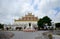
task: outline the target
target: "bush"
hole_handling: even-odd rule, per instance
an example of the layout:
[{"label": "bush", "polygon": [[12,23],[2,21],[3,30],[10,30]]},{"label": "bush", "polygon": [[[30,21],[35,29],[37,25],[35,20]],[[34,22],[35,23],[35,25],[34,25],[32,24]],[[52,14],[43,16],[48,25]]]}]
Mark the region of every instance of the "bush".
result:
[{"label": "bush", "polygon": [[52,39],[52,34],[51,33],[48,35],[49,39]]}]

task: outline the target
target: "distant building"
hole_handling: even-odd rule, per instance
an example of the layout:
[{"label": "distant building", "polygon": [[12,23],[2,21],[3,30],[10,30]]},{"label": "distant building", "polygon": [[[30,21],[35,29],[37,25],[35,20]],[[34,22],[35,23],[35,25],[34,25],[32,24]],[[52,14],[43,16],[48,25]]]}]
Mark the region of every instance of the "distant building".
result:
[{"label": "distant building", "polygon": [[31,14],[33,13],[28,13],[28,14],[21,18],[17,19],[14,20],[14,24],[12,25],[4,25],[4,29],[9,28],[16,30],[14,29],[21,27],[23,29],[28,26],[31,25],[34,27],[38,27],[37,23],[38,19],[38,17],[36,17],[33,15]]}]

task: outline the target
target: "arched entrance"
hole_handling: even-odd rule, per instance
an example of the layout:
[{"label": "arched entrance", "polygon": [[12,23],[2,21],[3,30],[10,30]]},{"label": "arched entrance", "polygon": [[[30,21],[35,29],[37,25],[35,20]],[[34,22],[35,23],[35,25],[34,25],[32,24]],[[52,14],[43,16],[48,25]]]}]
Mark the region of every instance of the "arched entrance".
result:
[{"label": "arched entrance", "polygon": [[31,27],[31,23],[29,23],[29,27]]},{"label": "arched entrance", "polygon": [[21,30],[23,28],[21,27],[16,27],[16,30]]}]

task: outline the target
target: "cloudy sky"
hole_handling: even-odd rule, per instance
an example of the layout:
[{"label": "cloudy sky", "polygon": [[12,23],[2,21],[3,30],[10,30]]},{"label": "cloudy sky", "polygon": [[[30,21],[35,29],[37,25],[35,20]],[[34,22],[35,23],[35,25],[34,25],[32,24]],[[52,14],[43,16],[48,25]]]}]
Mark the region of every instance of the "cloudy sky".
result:
[{"label": "cloudy sky", "polygon": [[29,12],[32,12],[34,15],[39,17],[40,18],[41,18],[47,15],[48,16],[52,19],[52,21],[56,22],[60,22],[60,0],[0,0],[0,23],[13,23],[14,21],[12,20],[17,19],[22,16],[23,16]]}]

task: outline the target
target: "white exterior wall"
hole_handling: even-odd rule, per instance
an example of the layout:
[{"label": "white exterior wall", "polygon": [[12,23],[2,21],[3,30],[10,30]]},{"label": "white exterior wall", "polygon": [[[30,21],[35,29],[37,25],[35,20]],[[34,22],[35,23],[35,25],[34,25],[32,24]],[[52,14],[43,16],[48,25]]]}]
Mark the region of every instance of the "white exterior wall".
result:
[{"label": "white exterior wall", "polygon": [[26,24],[30,23],[33,24],[37,24],[37,22],[33,22],[32,20],[32,22],[28,21],[29,22],[16,22],[13,24]]},{"label": "white exterior wall", "polygon": [[4,25],[4,28],[9,27],[10,27],[15,30],[17,26],[18,27],[22,27],[23,28],[29,26],[29,23],[31,23],[32,26],[38,27],[37,24],[37,22],[35,21],[31,21],[33,22],[29,21],[30,22],[26,21],[28,22],[16,22],[12,25]]},{"label": "white exterior wall", "polygon": [[24,25],[26,26],[30,26],[29,25],[30,22],[32,26],[35,25],[36,25],[37,28],[37,21],[28,21],[26,22],[15,22],[14,24],[20,25],[24,27]]}]

